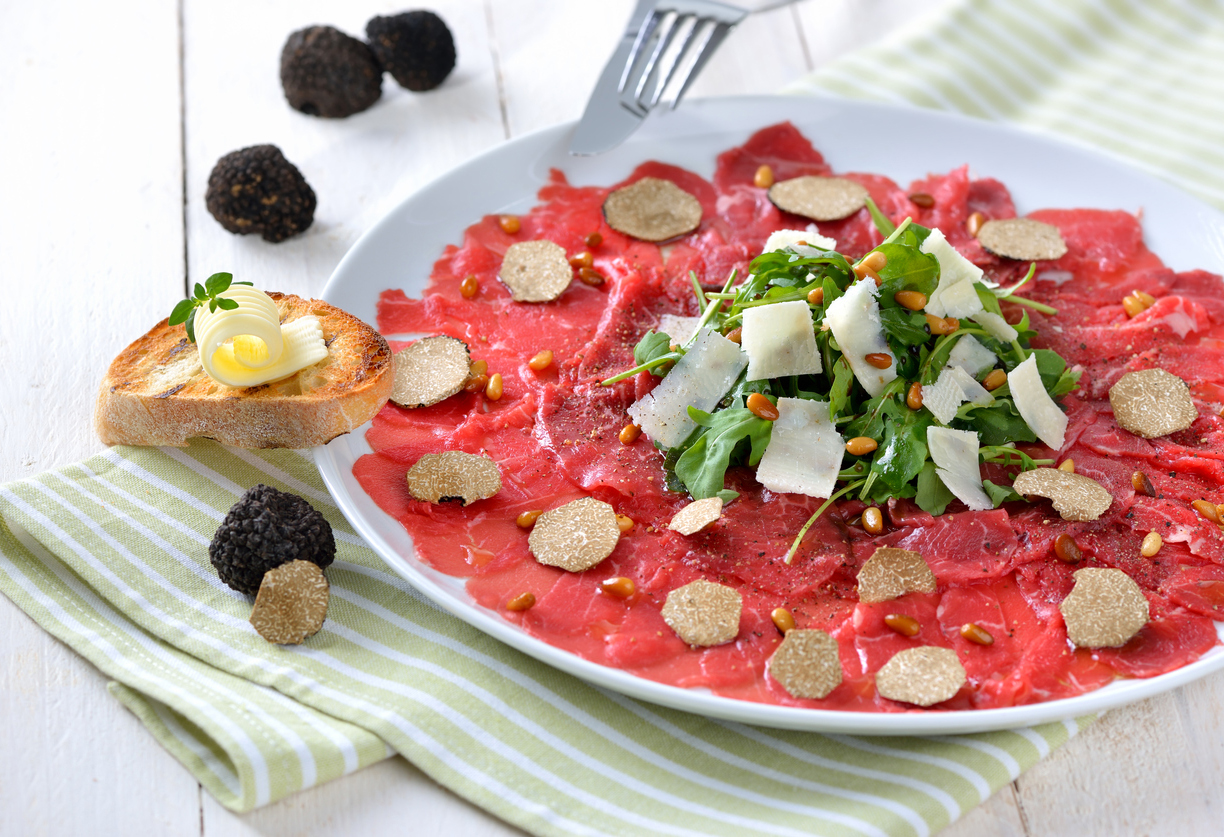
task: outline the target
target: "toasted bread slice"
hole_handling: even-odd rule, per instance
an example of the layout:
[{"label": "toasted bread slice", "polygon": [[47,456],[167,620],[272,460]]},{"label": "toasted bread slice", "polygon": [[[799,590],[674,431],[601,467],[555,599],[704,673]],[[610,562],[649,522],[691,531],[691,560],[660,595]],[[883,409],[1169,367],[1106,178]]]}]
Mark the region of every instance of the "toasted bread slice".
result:
[{"label": "toasted bread slice", "polygon": [[280,381],[246,388],[232,388],[215,382],[202,370],[196,345],[187,341],[185,327],[163,321],[120,353],[110,366],[97,396],[94,425],[105,444],[185,446],[191,437],[208,437],[232,446],[250,449],[280,447],[304,448],[323,444],[369,421],[388,400],[393,384],[392,355],[384,338],[364,322],[327,303],[278,293],[269,293],[278,306],[282,324],[312,313],[318,317],[328,349],[327,358]]}]

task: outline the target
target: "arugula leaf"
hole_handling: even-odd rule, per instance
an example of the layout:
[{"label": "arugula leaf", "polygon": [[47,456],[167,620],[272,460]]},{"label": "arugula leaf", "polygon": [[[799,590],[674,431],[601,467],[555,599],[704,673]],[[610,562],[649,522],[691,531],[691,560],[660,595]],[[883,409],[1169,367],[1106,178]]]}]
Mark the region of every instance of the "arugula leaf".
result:
[{"label": "arugula leaf", "polygon": [[833,364],[832,369],[833,382],[829,392],[830,418],[835,419],[844,413],[849,405],[849,394],[854,381],[854,375],[843,355]]},{"label": "arugula leaf", "polygon": [[1052,350],[1046,349],[1036,349],[1031,352],[1036,356],[1036,364],[1044,387],[1049,391],[1055,387],[1066,368],[1066,364],[1062,357]]},{"label": "arugula leaf", "polygon": [[669,335],[663,332],[656,332],[650,329],[639,341],[634,350],[634,359],[636,364],[640,365],[648,363],[670,352],[671,339]]},{"label": "arugula leaf", "polygon": [[880,304],[883,309],[898,305],[893,298],[895,293],[904,290],[918,291],[929,297],[937,285],[939,276],[939,263],[934,255],[921,252],[920,245],[930,233],[930,229],[910,223],[894,239],[883,244],[876,249],[887,257],[887,263],[878,273],[882,281],[880,293]]},{"label": "arugula leaf", "polygon": [[1010,486],[997,485],[989,480],[983,480],[983,486],[987,494],[991,499],[995,508],[998,508],[1002,503],[1012,501],[1024,499]]},{"label": "arugula leaf", "polygon": [[968,413],[967,419],[972,429],[978,432],[980,444],[986,446],[999,446],[1013,441],[1024,442],[1036,442],[1036,436],[1019,414],[1010,398],[999,397],[996,389],[996,400],[988,406],[976,407]]},{"label": "arugula leaf", "polygon": [[1060,376],[1054,387],[1049,390],[1052,397],[1057,397],[1069,393],[1078,388],[1082,371],[1067,369]]},{"label": "arugula leaf", "polygon": [[925,441],[926,429],[932,424],[931,417],[919,411],[909,411],[902,420],[887,422],[883,442],[876,451],[871,469],[879,475],[879,480],[890,489],[889,496],[901,496],[908,485],[922,470],[927,459],[928,451]]},{"label": "arugula leaf", "polygon": [[744,457],[744,463],[754,467],[759,462],[770,439],[773,423],[759,417],[742,407],[726,409],[710,414],[689,406],[688,411],[691,418],[706,429],[678,459],[673,470],[695,500],[717,496],[724,488],[725,473],[737,457]]},{"label": "arugula leaf", "polygon": [[947,506],[955,497],[938,476],[934,462],[928,461],[918,475],[915,501],[924,511],[935,516],[942,515]]},{"label": "arugula leaf", "polygon": [[887,237],[894,233],[896,226],[885,216],[872,199],[869,196],[866,200],[866,204],[874,224],[882,236]]},{"label": "arugula leaf", "polygon": [[925,315],[921,312],[910,311],[901,307],[885,308],[880,311],[880,316],[883,329],[887,337],[893,338],[904,346],[921,345],[929,341],[930,335],[925,328],[926,324]]}]

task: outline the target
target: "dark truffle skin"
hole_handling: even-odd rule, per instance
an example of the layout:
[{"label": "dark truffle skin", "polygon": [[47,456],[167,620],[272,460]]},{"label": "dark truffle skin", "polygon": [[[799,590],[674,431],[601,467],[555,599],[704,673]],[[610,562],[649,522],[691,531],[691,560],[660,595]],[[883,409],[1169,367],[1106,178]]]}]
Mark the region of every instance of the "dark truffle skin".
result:
[{"label": "dark truffle skin", "polygon": [[303,114],[332,118],[342,118],[367,109],[379,99],[381,94],[382,70],[371,49],[364,43],[330,26],[315,26],[292,32],[282,49],[280,73],[283,90],[290,105]]},{"label": "dark truffle skin", "polygon": [[280,149],[273,145],[258,145],[231,152],[220,159],[210,174],[205,198],[208,211],[228,231],[238,234],[260,233],[266,241],[277,243],[304,231],[311,225],[317,202],[315,194],[298,169],[284,157]]},{"label": "dark truffle skin", "polygon": [[333,562],[335,554],[334,537],[329,523],[303,498],[260,484],[248,490],[229,511],[214,536],[209,548],[209,556],[222,581],[234,589],[250,595],[257,594],[265,572],[293,560],[309,560],[324,569]]},{"label": "dark truffle skin", "polygon": [[430,90],[440,85],[455,66],[456,53],[452,34],[442,19],[431,11],[407,11],[389,17],[375,16],[366,25],[366,35],[371,48],[384,69],[403,87],[418,92]]}]

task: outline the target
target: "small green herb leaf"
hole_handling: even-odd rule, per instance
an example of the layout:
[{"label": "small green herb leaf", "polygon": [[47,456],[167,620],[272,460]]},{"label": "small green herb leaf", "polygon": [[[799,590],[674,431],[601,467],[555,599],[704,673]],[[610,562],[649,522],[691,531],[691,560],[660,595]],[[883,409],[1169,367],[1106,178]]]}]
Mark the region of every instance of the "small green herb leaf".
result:
[{"label": "small green herb leaf", "polygon": [[191,300],[182,300],[174,308],[168,320],[168,325],[177,325],[186,322],[195,310],[195,306]]},{"label": "small green herb leaf", "polygon": [[768,443],[772,429],[772,422],[759,418],[744,407],[736,407],[709,414],[691,407],[688,412],[691,418],[707,430],[677,459],[675,473],[696,500],[717,496],[724,488],[725,471],[740,459],[744,464],[757,465]]},{"label": "small green herb leaf", "polygon": [[232,273],[219,272],[214,274],[207,279],[205,285],[206,292],[210,297],[214,297],[228,289],[233,279]]},{"label": "small green herb leaf", "polygon": [[207,279],[205,284],[195,283],[193,295],[175,305],[168,320],[168,325],[184,324],[189,342],[196,342],[194,327],[194,321],[197,310],[206,305],[211,313],[219,308],[223,310],[234,310],[240,306],[237,301],[218,296],[235,284],[253,285],[249,282],[233,282],[232,274],[223,272],[214,274]]},{"label": "small green herb leaf", "polygon": [[918,475],[915,502],[927,513],[937,516],[943,514],[948,504],[954,499],[954,495],[944,484],[937,474],[935,464],[929,460]]}]

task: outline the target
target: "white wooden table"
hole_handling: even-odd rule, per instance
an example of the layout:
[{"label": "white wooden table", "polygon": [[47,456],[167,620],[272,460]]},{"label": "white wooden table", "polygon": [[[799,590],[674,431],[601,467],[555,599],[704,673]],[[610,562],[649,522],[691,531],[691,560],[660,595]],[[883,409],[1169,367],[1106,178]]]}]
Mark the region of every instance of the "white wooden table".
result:
[{"label": "white wooden table", "polygon": [[[577,117],[631,7],[631,0],[440,0],[432,5],[455,32],[460,62],[453,76],[437,92],[411,95],[387,79],[378,105],[347,120],[321,120],[299,114],[284,104],[278,80],[279,52],[289,31],[323,22],[360,36],[368,17],[404,8],[387,0],[326,3],[319,0],[117,0],[108,4],[43,0],[0,6],[0,441],[0,483],[67,464],[100,451],[90,420],[95,388],[112,356],[166,313],[192,283],[223,269],[268,288],[316,296],[342,255],[382,213],[434,177],[508,138]],[[399,758],[239,818],[220,807],[106,691],[104,679],[0,596],[0,834],[335,834],[400,832],[502,835],[516,832],[442,789]],[[1224,742],[1217,707],[1224,705],[1223,675],[1112,714],[949,830],[954,835],[1219,834]],[[848,49],[867,44],[933,7],[901,0],[810,0],[748,19],[729,40],[692,91],[693,96],[767,93]],[[229,235],[205,212],[203,193],[211,166],[225,152],[264,141],[275,143],[302,169],[320,197],[314,226],[305,237],[278,245]]]}]

